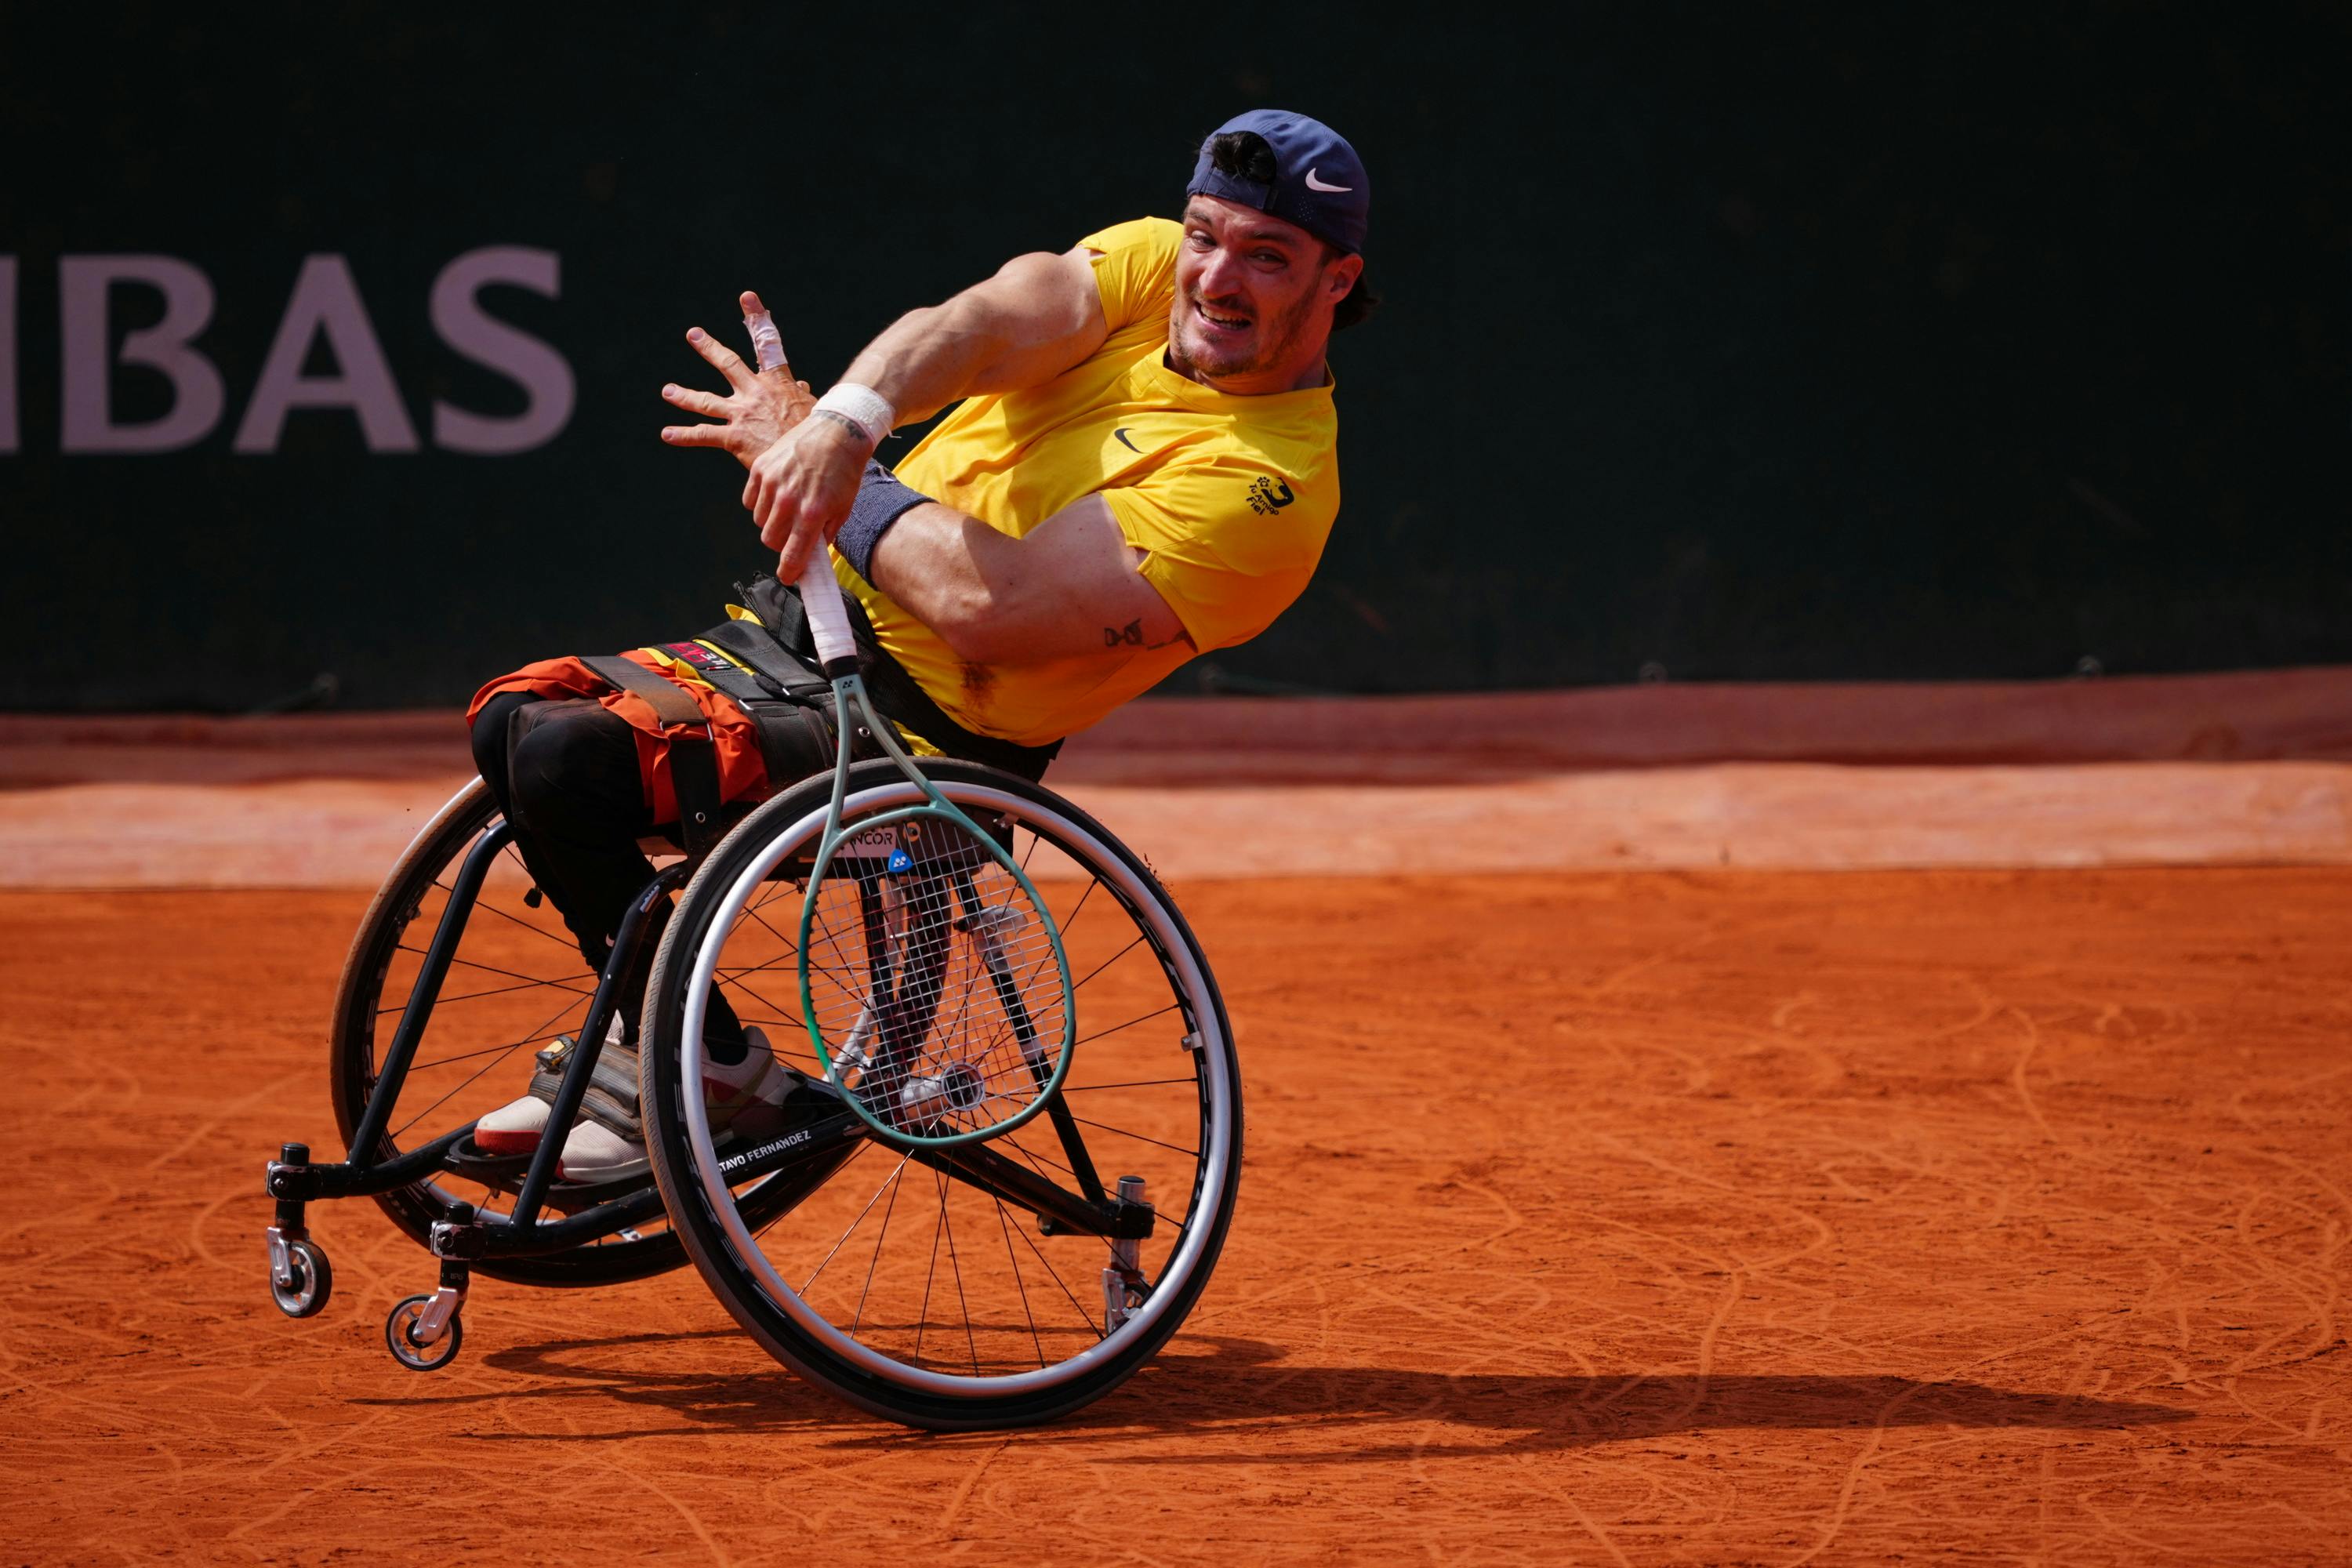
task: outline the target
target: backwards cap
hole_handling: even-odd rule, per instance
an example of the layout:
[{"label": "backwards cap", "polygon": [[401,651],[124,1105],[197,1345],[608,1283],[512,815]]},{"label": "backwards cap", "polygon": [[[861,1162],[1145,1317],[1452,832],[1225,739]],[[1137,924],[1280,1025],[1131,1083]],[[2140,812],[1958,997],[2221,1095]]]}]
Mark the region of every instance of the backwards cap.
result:
[{"label": "backwards cap", "polygon": [[[1369,219],[1369,179],[1351,144],[1327,125],[1304,115],[1276,110],[1255,110],[1233,118],[1204,140],[1186,195],[1205,194],[1254,207],[1299,226],[1350,254],[1361,251]],[[1218,171],[1208,150],[1216,136],[1231,132],[1253,132],[1265,140],[1274,154],[1276,174],[1270,184]]]}]

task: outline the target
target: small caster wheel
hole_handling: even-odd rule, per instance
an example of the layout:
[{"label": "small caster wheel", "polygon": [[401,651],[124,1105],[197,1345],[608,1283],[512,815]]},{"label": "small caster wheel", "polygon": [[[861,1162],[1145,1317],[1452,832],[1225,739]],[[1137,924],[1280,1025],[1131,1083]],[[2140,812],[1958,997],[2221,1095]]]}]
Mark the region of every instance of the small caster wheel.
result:
[{"label": "small caster wheel", "polygon": [[415,1338],[418,1328],[437,1293],[426,1293],[407,1297],[394,1305],[385,1321],[385,1341],[393,1355],[404,1366],[421,1372],[436,1371],[454,1361],[462,1343],[462,1316],[453,1310],[437,1340],[428,1345]]},{"label": "small caster wheel", "polygon": [[271,1295],[279,1310],[290,1318],[302,1319],[315,1315],[327,1307],[332,1289],[332,1272],[325,1251],[308,1238],[297,1238],[285,1244],[289,1279],[282,1281],[273,1272],[270,1283]]}]

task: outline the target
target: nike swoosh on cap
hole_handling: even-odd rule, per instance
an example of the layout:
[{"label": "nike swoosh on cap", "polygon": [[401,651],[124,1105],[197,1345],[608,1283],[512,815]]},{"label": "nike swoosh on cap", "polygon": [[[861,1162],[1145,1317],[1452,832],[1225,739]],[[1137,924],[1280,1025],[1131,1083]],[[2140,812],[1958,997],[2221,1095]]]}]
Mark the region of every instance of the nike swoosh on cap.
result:
[{"label": "nike swoosh on cap", "polygon": [[1139,455],[1139,450],[1129,437],[1127,432],[1129,427],[1117,427],[1114,432],[1115,437],[1132,451],[1137,451]]},{"label": "nike swoosh on cap", "polygon": [[1352,187],[1329,184],[1318,181],[1317,169],[1311,167],[1304,182],[1310,190],[1326,193],[1348,193],[1352,191]]}]

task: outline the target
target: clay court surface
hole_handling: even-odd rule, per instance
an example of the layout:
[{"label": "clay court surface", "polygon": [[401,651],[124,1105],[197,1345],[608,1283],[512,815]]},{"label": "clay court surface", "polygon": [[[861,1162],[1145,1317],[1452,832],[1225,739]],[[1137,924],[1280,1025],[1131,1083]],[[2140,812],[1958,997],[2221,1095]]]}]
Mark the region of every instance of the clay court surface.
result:
[{"label": "clay court surface", "polygon": [[289,1322],[266,1299],[260,1163],[288,1137],[335,1149],[320,1044],[337,965],[366,897],[356,889],[0,892],[1,1173],[15,1198],[0,1316],[0,1554],[8,1561],[508,1562],[525,1560],[1160,1562],[2342,1562],[2352,1476],[2352,1354],[2344,1344],[2352,1100],[2352,877],[2335,868],[1674,872],[1180,879],[1175,887],[1219,969],[1241,1041],[1249,1132],[1239,1221],[1208,1296],[1168,1353],[1118,1393],[1056,1427],[945,1438],[882,1426],[794,1381],[740,1337],[691,1271],[593,1293],[476,1284],[462,1359],[432,1376],[394,1365],[379,1338],[389,1301],[431,1282],[427,1261],[364,1202],[312,1211],[339,1277],[325,1316]]}]

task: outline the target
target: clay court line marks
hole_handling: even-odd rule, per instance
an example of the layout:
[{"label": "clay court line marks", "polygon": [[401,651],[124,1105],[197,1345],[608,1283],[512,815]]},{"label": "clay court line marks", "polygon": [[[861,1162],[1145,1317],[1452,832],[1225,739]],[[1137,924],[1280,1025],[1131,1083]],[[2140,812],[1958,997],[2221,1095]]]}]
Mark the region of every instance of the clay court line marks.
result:
[{"label": "clay court line marks", "polygon": [[231,1188],[225,1188],[215,1199],[197,1211],[190,1223],[189,1237],[192,1248],[202,1261],[215,1268],[228,1268],[226,1261],[215,1254],[204,1239],[204,1230],[223,1209],[234,1204],[240,1211],[240,1217],[250,1217],[247,1213],[252,1206],[249,1194]]},{"label": "clay court line marks", "polygon": [[286,1103],[289,1087],[310,1079],[314,1075],[305,1072],[288,1072],[225,1107],[202,1121],[179,1142],[149,1162],[143,1169],[149,1172],[157,1171],[176,1161],[205,1138],[220,1128],[224,1121],[264,1101]]},{"label": "clay court line marks", "polygon": [[959,1483],[942,1512],[935,1528],[936,1533],[944,1540],[952,1538],[953,1527],[977,1484],[991,1464],[1012,1445],[1009,1437],[985,1451],[969,1469]]},{"label": "clay court line marks", "polygon": [[1555,1490],[1553,1495],[1565,1503],[1579,1523],[1621,1568],[1631,1568],[1630,1561],[1621,1550],[1591,1518],[1570,1493],[1563,1488]]},{"label": "clay court line marks", "polygon": [[710,1562],[730,1565],[733,1560],[718,1542],[697,1513],[679,1500],[669,1489],[650,1475],[646,1466],[631,1465],[623,1468],[627,1478],[660,1500],[677,1514],[700,1542]]},{"label": "clay court line marks", "polygon": [[1895,1394],[1878,1411],[1874,1426],[1861,1453],[1849,1463],[1837,1497],[1821,1539],[1807,1552],[1791,1562],[1790,1568],[1797,1568],[1816,1559],[1835,1542],[1851,1515],[1853,1495],[1864,1470],[1878,1454],[1884,1443],[1888,1420],[1895,1411],[1916,1394],[1916,1385]]},{"label": "clay court line marks", "polygon": [[1810,1006],[1819,1007],[1821,998],[1813,991],[1804,990],[1782,1001],[1770,1014],[1770,1026],[1772,1029],[1800,1035],[1804,1033],[1801,1027],[1791,1029],[1788,1020],[1796,1011]]},{"label": "clay court line marks", "polygon": [[2040,1032],[2031,1016],[2021,1008],[2012,1006],[2004,1010],[2026,1030],[2026,1040],[2011,1074],[2011,1080],[2025,1111],[2041,1131],[2045,1141],[2053,1143],[2060,1142],[2036,1103],[2027,1081],[2027,1067],[2040,1043]]},{"label": "clay court line marks", "polygon": [[1695,954],[1730,937],[1752,938],[1780,930],[1809,923],[1808,916],[1783,915],[1748,923],[1728,917],[1695,934],[1659,948],[1577,990],[1585,998],[1596,998],[1617,990],[1650,971]]}]

